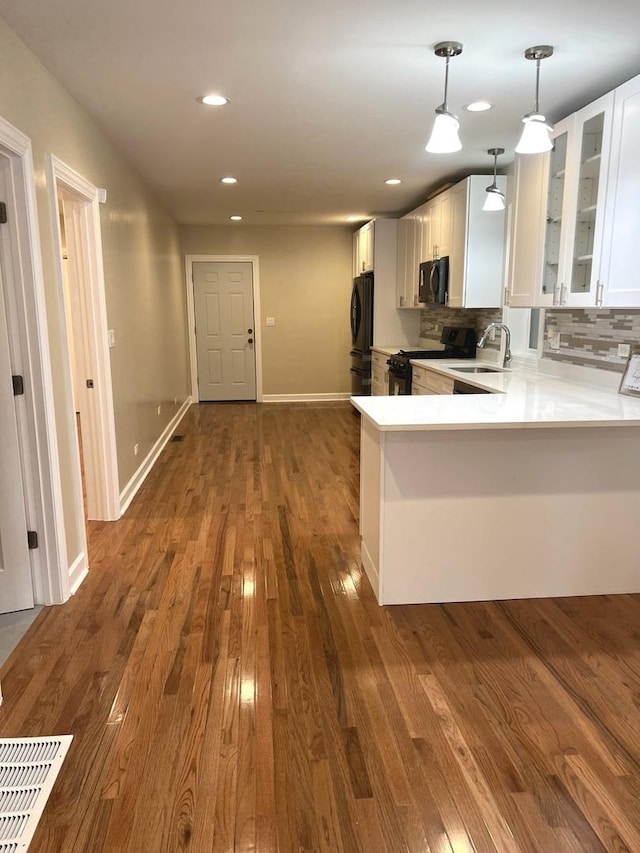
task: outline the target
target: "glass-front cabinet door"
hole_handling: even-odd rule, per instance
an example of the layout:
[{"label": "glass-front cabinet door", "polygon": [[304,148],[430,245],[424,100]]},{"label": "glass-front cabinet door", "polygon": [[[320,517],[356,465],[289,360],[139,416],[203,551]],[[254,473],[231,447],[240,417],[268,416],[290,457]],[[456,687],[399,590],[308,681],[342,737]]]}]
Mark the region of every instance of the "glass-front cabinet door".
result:
[{"label": "glass-front cabinet door", "polygon": [[568,305],[595,305],[599,297],[597,275],[599,270],[607,171],[612,126],[613,92],[576,114],[576,140],[579,153],[577,163],[577,181],[575,207],[575,225],[568,290],[561,302]]},{"label": "glass-front cabinet door", "polygon": [[593,306],[597,304],[599,289],[597,278],[600,262],[606,182],[612,124],[613,94],[610,93],[559,123],[555,129],[553,150],[548,155],[548,187],[542,276],[539,305],[570,306]]},{"label": "glass-front cabinet door", "polygon": [[565,243],[564,209],[566,196],[567,170],[567,158],[570,122],[562,122],[556,129],[553,144],[553,149],[549,152],[547,200],[541,292],[542,290],[541,304],[556,305],[559,301],[559,292],[564,271],[563,258],[566,254]]}]

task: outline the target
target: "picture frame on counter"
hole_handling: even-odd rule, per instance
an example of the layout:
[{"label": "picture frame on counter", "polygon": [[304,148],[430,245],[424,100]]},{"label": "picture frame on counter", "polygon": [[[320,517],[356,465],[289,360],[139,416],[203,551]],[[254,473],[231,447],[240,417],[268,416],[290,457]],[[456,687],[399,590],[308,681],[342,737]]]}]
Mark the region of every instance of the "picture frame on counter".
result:
[{"label": "picture frame on counter", "polygon": [[630,353],[622,377],[619,389],[619,393],[637,397],[640,397],[640,345],[632,345]]}]

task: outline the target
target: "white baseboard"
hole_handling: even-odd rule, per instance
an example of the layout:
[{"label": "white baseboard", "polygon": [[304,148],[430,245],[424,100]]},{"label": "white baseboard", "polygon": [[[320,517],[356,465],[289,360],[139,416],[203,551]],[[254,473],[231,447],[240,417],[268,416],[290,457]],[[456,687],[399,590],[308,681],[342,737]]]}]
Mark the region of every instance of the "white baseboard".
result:
[{"label": "white baseboard", "polygon": [[169,423],[139,467],[120,494],[120,516],[124,515],[136,494],[145,480],[160,454],[168,442],[171,436],[191,405],[193,399],[189,396],[185,400],[174,417]]},{"label": "white baseboard", "polygon": [[72,596],[78,589],[88,573],[88,565],[86,552],[82,551],[76,558],[68,569],[69,581],[69,592]]},{"label": "white baseboard", "polygon": [[382,591],[380,590],[379,573],[377,568],[362,538],[361,539],[361,561],[376,598],[379,604],[384,603],[381,601],[382,595]]},{"label": "white baseboard", "polygon": [[351,392],[340,393],[293,394],[279,394],[263,395],[262,402],[267,403],[292,402],[319,402],[349,400]]}]

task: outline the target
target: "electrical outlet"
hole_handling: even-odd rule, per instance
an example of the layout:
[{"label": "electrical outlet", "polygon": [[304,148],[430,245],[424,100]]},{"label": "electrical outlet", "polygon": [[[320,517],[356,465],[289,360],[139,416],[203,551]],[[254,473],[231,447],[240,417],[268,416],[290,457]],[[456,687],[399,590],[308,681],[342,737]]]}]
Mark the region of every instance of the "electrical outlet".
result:
[{"label": "electrical outlet", "polygon": [[556,331],[549,331],[548,336],[549,349],[553,350],[560,350],[560,333]]},{"label": "electrical outlet", "polygon": [[266,326],[275,326],[275,318],[273,317],[266,317]]},{"label": "electrical outlet", "polygon": [[489,340],[490,342],[494,342],[496,337],[496,329],[492,328],[489,333]]},{"label": "electrical outlet", "polygon": [[111,330],[108,330],[108,344],[109,348],[111,348],[115,347],[116,343],[115,336],[115,332],[113,329],[109,329]]},{"label": "electrical outlet", "polygon": [[175,398],[174,396],[174,400],[173,402],[174,406],[176,406],[178,401],[177,395]]},{"label": "electrical outlet", "polygon": [[625,343],[618,344],[617,353],[619,357],[628,357],[630,354],[630,345]]},{"label": "electrical outlet", "polygon": [[137,443],[135,444],[134,445],[134,456],[137,456],[139,452],[139,444]]},{"label": "electrical outlet", "polygon": [[161,406],[158,406],[157,409],[157,413],[159,417],[161,414]]}]

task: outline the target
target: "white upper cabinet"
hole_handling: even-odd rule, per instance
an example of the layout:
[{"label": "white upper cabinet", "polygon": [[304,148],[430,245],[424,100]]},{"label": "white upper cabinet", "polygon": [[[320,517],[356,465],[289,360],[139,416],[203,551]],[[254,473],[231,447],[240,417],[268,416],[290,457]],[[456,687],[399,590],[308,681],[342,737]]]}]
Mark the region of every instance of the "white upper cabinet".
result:
[{"label": "white upper cabinet", "polygon": [[409,298],[408,285],[409,281],[408,268],[408,249],[409,233],[411,225],[409,215],[406,215],[398,221],[397,240],[396,294],[396,306],[399,308],[409,307]]},{"label": "white upper cabinet", "polygon": [[508,282],[508,304],[512,307],[531,307],[537,305],[542,271],[546,193],[547,166],[545,157],[541,155],[516,155],[512,183],[511,202],[509,212],[509,221],[510,244]]},{"label": "white upper cabinet", "polygon": [[374,267],[374,221],[370,221],[361,227],[354,236],[354,274],[358,275],[363,272],[372,271]]},{"label": "white upper cabinet", "polygon": [[[491,182],[488,176],[470,176],[452,188],[449,196],[448,209],[450,213],[450,235],[447,253],[449,257],[449,282],[448,305],[454,308],[485,308],[500,307],[502,299],[505,239],[505,211],[486,211],[482,209],[486,196],[486,186]],[[503,176],[496,176],[497,188],[506,193],[507,178]]]},{"label": "white upper cabinet", "polygon": [[565,270],[557,296],[557,303],[563,306],[594,306],[598,299],[598,280],[603,242],[604,212],[607,187],[607,173],[610,154],[614,93],[610,93],[602,98],[575,114],[573,129],[574,150],[570,152],[569,162],[573,165],[572,173],[568,177],[567,190],[569,206],[567,225],[568,240],[565,261]]},{"label": "white upper cabinet", "polygon": [[[514,176],[515,184],[511,210],[511,251],[509,265],[509,305],[519,307],[547,306],[566,307],[585,307],[607,304],[607,274],[602,273],[611,266],[611,231],[614,226],[607,224],[615,215],[616,221],[625,213],[615,213],[617,190],[610,178],[624,132],[617,139],[612,136],[615,93],[611,92],[558,124],[554,130],[554,149],[545,155],[524,155],[516,158]],[[629,153],[637,146],[640,135],[629,144]],[[631,305],[625,296],[622,301],[609,303]]]},{"label": "white upper cabinet", "polygon": [[418,301],[418,274],[421,255],[423,218],[423,206],[405,215],[398,223],[398,245],[396,291],[396,307],[401,308],[417,308],[421,307]]},{"label": "white upper cabinet", "polygon": [[614,307],[640,307],[640,277],[638,273],[638,242],[640,228],[640,75],[619,87],[614,93],[613,125],[607,196],[604,220],[604,237],[596,304]]},{"label": "white upper cabinet", "polygon": [[451,189],[441,193],[431,200],[430,204],[431,216],[431,242],[432,246],[430,259],[445,257],[449,255],[451,250]]},{"label": "white upper cabinet", "polygon": [[421,240],[420,262],[429,261],[449,255],[451,242],[451,191],[448,190],[439,194],[418,208],[421,224],[420,230]]}]

